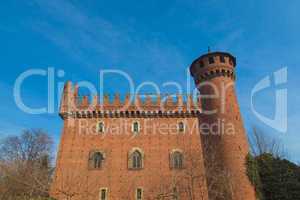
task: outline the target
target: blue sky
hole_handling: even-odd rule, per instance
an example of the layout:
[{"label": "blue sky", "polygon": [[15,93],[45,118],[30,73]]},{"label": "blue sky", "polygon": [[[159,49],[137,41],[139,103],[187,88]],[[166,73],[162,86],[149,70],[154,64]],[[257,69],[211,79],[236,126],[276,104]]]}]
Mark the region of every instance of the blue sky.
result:
[{"label": "blue sky", "polygon": [[[65,72],[64,77],[56,77],[56,85],[67,80],[78,81],[90,81],[99,86],[99,69],[119,69],[129,74],[137,85],[145,81],[152,81],[158,84],[163,92],[174,92],[174,88],[162,85],[168,81],[175,81],[186,87],[187,79],[187,68],[194,59],[207,51],[209,45],[212,51],[228,51],[237,57],[237,93],[246,127],[249,131],[253,125],[259,127],[273,137],[280,139],[289,153],[289,159],[299,162],[300,149],[299,122],[300,118],[299,91],[300,36],[300,2],[296,0],[284,1],[199,1],[195,0],[177,1],[91,1],[56,1],[21,1],[13,0],[0,4],[0,60],[1,64],[0,85],[0,112],[0,136],[15,134],[26,128],[44,128],[58,141],[62,124],[61,120],[56,113],[34,115],[25,113],[16,106],[13,95],[13,88],[16,78],[23,72],[31,68],[44,69],[51,67]],[[283,67],[288,67],[288,82],[279,88],[288,88],[288,129],[284,134],[277,131],[260,121],[252,111],[250,105],[251,90],[258,81]],[[27,105],[34,107],[46,106],[47,102],[47,81],[45,77],[34,76],[25,81],[22,87],[22,97]],[[254,101],[256,110],[272,118],[275,112],[275,90],[277,86],[272,86],[257,94]],[[118,92],[124,94],[128,89],[127,81],[119,77],[108,77],[104,80],[106,93]],[[153,88],[144,88],[143,92],[153,92]]]}]

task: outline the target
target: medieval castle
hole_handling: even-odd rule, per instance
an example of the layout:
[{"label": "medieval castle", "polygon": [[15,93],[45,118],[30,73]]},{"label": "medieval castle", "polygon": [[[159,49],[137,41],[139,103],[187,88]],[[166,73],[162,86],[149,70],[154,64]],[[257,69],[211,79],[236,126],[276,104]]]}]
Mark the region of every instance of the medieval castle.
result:
[{"label": "medieval castle", "polygon": [[177,95],[176,100],[172,97],[155,97],[147,96],[144,100],[137,96],[126,96],[123,102],[117,94],[112,103],[106,95],[100,103],[97,94],[90,102],[87,96],[79,98],[77,85],[73,86],[71,82],[66,82],[61,102],[60,115],[64,122],[51,192],[52,196],[59,200],[153,200],[157,199],[188,200],[228,199],[237,200],[256,200],[255,192],[246,174],[245,158],[249,151],[245,132],[234,87],[236,60],[231,54],[222,52],[209,52],[195,60],[191,65],[190,72],[201,95],[197,98],[190,96]]}]

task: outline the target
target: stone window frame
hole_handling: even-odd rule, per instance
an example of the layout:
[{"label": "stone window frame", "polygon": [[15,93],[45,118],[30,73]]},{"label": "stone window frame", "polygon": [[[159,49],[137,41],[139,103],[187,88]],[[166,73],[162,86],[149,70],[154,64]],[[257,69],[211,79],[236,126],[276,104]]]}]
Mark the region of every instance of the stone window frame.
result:
[{"label": "stone window frame", "polygon": [[[141,129],[141,126],[139,121],[137,120],[136,120],[132,122],[131,129],[132,133],[136,134],[140,133]],[[137,130],[135,130],[135,125],[136,123],[138,127],[137,126]]]},{"label": "stone window frame", "polygon": [[[143,200],[144,192],[143,187],[138,187],[137,189],[136,187],[135,196],[135,200]],[[139,189],[141,192],[141,198],[138,198],[138,193]]]},{"label": "stone window frame", "polygon": [[[186,130],[186,123],[183,121],[179,121],[177,124],[177,129],[178,133],[184,133]],[[183,129],[180,128],[180,124],[184,125],[183,126]]]},{"label": "stone window frame", "polygon": [[[105,134],[105,125],[104,121],[98,121],[97,124],[96,129],[97,133],[103,134],[104,132]],[[103,125],[103,130],[101,131],[99,131],[99,124],[102,123]]]},{"label": "stone window frame", "polygon": [[[103,167],[105,162],[106,156],[104,152],[105,151],[99,150],[93,150],[89,152],[88,159],[88,169],[91,170],[101,170]],[[94,160],[94,156],[96,153],[100,153],[102,155],[102,159],[101,162],[100,167],[95,167]]]},{"label": "stone window frame", "polygon": [[[103,200],[108,200],[108,195],[109,191],[107,187],[101,187],[99,191],[99,200]],[[102,191],[105,191],[105,198],[103,199],[102,196]]]},{"label": "stone window frame", "polygon": [[[184,169],[184,154],[182,150],[180,149],[173,149],[170,153],[170,162],[169,160],[170,164],[170,169],[175,170],[180,170]],[[176,166],[175,161],[175,159],[174,161],[176,155],[174,155],[179,153],[181,157],[181,164],[178,168],[178,166]]]},{"label": "stone window frame", "polygon": [[[144,167],[144,153],[142,149],[138,147],[133,147],[128,153],[128,169],[133,170],[142,170]],[[133,162],[132,157],[135,152],[136,152],[140,153],[141,157],[141,166],[138,168],[137,168],[133,166]]]}]

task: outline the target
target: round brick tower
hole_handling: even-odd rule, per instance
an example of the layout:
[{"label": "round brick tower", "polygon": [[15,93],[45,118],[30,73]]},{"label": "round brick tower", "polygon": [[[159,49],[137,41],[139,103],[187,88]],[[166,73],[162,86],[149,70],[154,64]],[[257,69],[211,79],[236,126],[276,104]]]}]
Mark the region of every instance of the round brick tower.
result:
[{"label": "round brick tower", "polygon": [[[235,71],[236,61],[235,57],[228,53],[220,52],[210,52],[196,59],[190,66],[190,72],[200,93],[202,108],[202,113],[199,119],[200,121],[201,139],[203,143],[206,160],[206,167],[208,168],[212,166],[208,163],[211,158],[217,159],[221,167],[229,173],[230,181],[233,190],[231,195],[230,195],[233,200],[255,200],[255,192],[246,174],[246,169],[245,160],[249,150],[247,139],[244,128],[235,91]],[[217,156],[212,156],[214,154]]]}]

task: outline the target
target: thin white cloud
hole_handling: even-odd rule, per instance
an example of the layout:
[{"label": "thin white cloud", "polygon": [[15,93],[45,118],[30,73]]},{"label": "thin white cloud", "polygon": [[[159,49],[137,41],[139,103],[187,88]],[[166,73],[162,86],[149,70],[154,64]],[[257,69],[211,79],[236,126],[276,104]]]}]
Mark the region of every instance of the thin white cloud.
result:
[{"label": "thin white cloud", "polygon": [[172,66],[184,66],[184,59],[178,48],[166,41],[161,41],[157,38],[145,39],[136,33],[139,31],[133,31],[133,28],[126,25],[118,26],[99,16],[90,16],[77,6],[67,1],[52,1],[36,1],[38,6],[47,16],[47,20],[41,20],[32,19],[31,24],[32,29],[40,33],[46,38],[52,42],[60,48],[73,59],[96,71],[96,67],[102,62],[99,60],[104,58],[112,63],[118,63],[118,61],[124,61],[123,63],[129,60],[135,61],[137,65],[152,66],[157,69],[168,68]]}]

